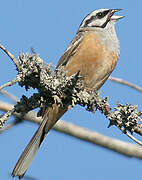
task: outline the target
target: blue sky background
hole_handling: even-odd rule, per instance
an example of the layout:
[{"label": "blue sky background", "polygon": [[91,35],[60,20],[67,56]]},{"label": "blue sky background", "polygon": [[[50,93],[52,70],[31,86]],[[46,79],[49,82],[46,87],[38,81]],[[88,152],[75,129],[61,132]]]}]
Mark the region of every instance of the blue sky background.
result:
[{"label": "blue sky background", "polygon": [[[30,52],[30,48],[33,47],[47,63],[57,64],[58,60],[75,34],[82,19],[92,10],[100,8],[120,8],[125,9],[119,14],[127,16],[124,19],[120,20],[116,26],[117,33],[120,40],[121,48],[121,55],[117,66],[112,75],[116,77],[119,77],[137,84],[142,87],[141,77],[142,73],[141,69],[142,65],[142,59],[141,55],[142,49],[142,17],[141,13],[142,1],[138,0],[134,1],[122,0],[117,1],[111,0],[103,0],[99,1],[91,0],[70,0],[72,1],[62,0],[59,1],[55,0],[50,1],[42,0],[8,0],[0,1],[0,42],[4,45],[17,57],[20,52]],[[27,177],[32,177],[38,180],[66,180],[79,179],[84,180],[95,179],[102,180],[106,179],[113,180],[126,179],[133,180],[141,177],[142,161],[132,158],[128,158],[118,154],[99,147],[53,131],[51,131],[48,137],[43,144],[36,156],[31,166],[26,173]],[[10,174],[21,153],[31,138],[38,126],[32,123],[25,122],[9,130],[0,135],[0,179],[7,180],[11,179]],[[115,127],[107,128],[108,120],[99,112],[93,115],[77,105],[75,108],[66,113],[62,119],[104,134],[111,137],[134,143],[130,140]],[[142,109],[141,98],[141,94],[127,87],[107,81],[101,89],[101,97],[109,96],[109,102],[113,108],[117,102],[125,103],[136,104]],[[0,85],[12,79],[16,76],[16,72],[15,67],[9,58],[0,50]],[[29,96],[33,91],[27,92],[22,88],[16,86],[6,89],[20,98],[22,94]],[[7,99],[1,96],[1,100],[12,102]]]}]

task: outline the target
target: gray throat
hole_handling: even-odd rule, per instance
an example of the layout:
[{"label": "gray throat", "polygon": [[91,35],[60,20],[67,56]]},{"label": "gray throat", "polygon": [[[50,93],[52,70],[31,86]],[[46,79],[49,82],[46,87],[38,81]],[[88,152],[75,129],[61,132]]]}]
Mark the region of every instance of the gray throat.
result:
[{"label": "gray throat", "polygon": [[117,36],[114,25],[114,23],[112,24],[111,22],[110,25],[105,28],[96,28],[95,31],[96,32],[99,37],[100,35],[101,42],[106,45],[107,48],[114,52],[119,56],[120,54],[120,44],[118,39]]}]

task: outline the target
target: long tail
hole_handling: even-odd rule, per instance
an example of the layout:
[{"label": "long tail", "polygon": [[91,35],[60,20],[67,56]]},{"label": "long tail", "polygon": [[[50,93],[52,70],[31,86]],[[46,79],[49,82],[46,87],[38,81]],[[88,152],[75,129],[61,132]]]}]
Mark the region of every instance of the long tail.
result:
[{"label": "long tail", "polygon": [[12,173],[13,178],[15,176],[19,176],[19,179],[21,179],[24,175],[26,172],[28,168],[31,164],[34,157],[42,142],[46,136],[49,131],[58,120],[67,110],[57,106],[57,105],[54,104],[52,107],[47,109],[43,118],[43,120],[38,129],[37,130],[29,143],[20,157],[15,166]]}]

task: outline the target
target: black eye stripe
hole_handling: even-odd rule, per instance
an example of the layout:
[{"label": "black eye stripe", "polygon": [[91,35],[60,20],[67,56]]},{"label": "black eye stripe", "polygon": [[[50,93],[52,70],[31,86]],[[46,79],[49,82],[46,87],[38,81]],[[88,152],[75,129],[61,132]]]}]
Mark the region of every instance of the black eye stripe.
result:
[{"label": "black eye stripe", "polygon": [[109,12],[109,10],[105,10],[107,11],[100,12],[96,14],[97,18],[101,19],[102,18],[106,16]]},{"label": "black eye stripe", "polygon": [[[97,15],[92,15],[90,18],[85,21],[83,20],[87,17],[84,18],[80,25],[81,27],[83,24],[83,27],[87,27],[92,21],[96,21],[95,20],[104,18],[110,11],[111,10],[103,10],[105,11],[101,11],[96,14]],[[92,27],[94,27],[93,24]],[[98,26],[97,25],[97,27],[98,27]]]}]

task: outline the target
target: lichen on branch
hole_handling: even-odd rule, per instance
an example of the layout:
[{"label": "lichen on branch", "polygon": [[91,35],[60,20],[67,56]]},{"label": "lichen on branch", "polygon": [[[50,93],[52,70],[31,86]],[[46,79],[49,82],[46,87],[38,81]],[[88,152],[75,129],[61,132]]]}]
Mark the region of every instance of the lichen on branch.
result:
[{"label": "lichen on branch", "polygon": [[[17,71],[18,73],[17,77],[19,85],[27,90],[31,88],[37,89],[39,91],[33,94],[30,98],[23,96],[20,100],[15,106],[12,112],[22,113],[23,115],[28,112],[38,107],[42,110],[42,108],[46,108],[53,105],[55,102],[59,106],[65,106],[69,108],[73,107],[74,105],[78,104],[86,108],[86,110],[93,112],[100,110],[110,121],[109,127],[114,125],[120,129],[124,133],[134,140],[138,143],[142,145],[139,141],[135,140],[132,136],[126,132],[134,133],[135,132],[142,135],[142,131],[140,121],[141,123],[141,113],[138,111],[137,106],[127,104],[125,105],[119,104],[115,107],[113,111],[111,109],[108,102],[108,98],[104,98],[104,99],[100,97],[98,92],[90,90],[85,89],[83,84],[83,80],[81,76],[79,71],[75,74],[69,77],[67,77],[64,71],[63,67],[56,69],[50,64],[45,64],[38,54],[21,53],[18,58],[16,62]],[[8,116],[2,116],[0,119],[0,124],[3,125],[6,120],[3,118]]]}]

